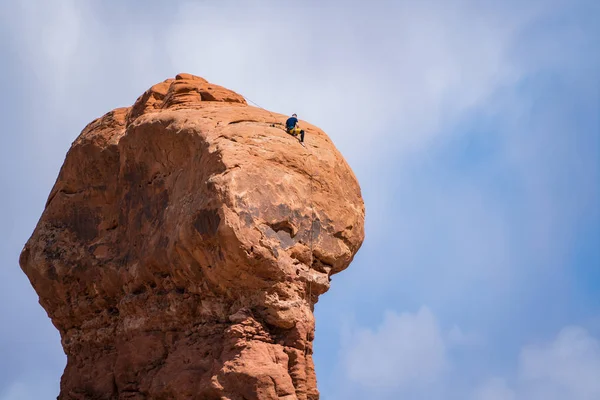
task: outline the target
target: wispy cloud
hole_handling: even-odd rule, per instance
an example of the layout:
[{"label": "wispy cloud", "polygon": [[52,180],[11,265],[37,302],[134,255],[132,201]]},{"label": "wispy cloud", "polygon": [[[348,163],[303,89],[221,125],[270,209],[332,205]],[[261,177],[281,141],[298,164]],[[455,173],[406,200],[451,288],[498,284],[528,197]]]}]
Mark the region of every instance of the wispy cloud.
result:
[{"label": "wispy cloud", "polygon": [[564,327],[553,341],[526,346],[522,349],[519,360],[518,379],[512,388],[507,385],[504,379],[492,378],[477,389],[474,396],[474,400],[562,400],[566,399],[575,400],[592,400],[600,398],[600,341],[589,334],[585,329],[575,326]]},{"label": "wispy cloud", "polygon": [[344,363],[349,379],[373,390],[380,390],[401,388],[405,386],[418,386],[430,384],[442,373],[447,363],[445,346],[443,338],[434,316],[428,308],[424,307],[414,314],[405,313],[399,315],[393,312],[386,313],[384,320],[380,326],[374,330],[367,328],[358,328],[347,340],[347,347],[343,347]]},{"label": "wispy cloud", "polygon": [[576,326],[565,327],[550,341],[540,340],[522,347],[518,357],[512,360],[515,365],[516,376],[485,378],[485,364],[479,365],[481,381],[473,387],[467,382],[475,382],[467,377],[470,373],[460,361],[459,353],[448,351],[452,347],[458,345],[480,350],[484,339],[478,334],[465,335],[455,324],[446,335],[434,314],[426,307],[421,307],[418,312],[400,314],[388,311],[380,325],[373,329],[366,327],[353,327],[345,336],[340,367],[344,369],[351,386],[347,388],[338,388],[331,394],[337,398],[356,399],[364,398],[365,393],[381,399],[411,398],[493,400],[594,400],[600,397],[600,341],[583,328]]}]

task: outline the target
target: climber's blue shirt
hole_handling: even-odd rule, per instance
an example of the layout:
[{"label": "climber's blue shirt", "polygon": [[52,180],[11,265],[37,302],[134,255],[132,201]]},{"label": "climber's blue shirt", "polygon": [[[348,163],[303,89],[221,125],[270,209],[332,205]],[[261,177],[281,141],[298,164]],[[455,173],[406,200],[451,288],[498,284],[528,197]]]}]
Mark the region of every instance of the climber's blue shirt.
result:
[{"label": "climber's blue shirt", "polygon": [[295,127],[298,121],[299,120],[295,117],[290,117],[286,122],[286,127],[287,129],[291,129]]}]

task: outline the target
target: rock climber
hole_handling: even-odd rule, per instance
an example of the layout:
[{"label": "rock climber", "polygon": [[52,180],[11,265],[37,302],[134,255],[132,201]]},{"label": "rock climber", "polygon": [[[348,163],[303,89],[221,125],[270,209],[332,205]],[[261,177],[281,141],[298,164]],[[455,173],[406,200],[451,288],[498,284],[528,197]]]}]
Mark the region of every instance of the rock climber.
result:
[{"label": "rock climber", "polygon": [[299,128],[297,116],[294,112],[291,117],[287,119],[286,124],[286,131],[287,133],[296,137],[299,133],[300,135],[300,142],[304,147],[304,136],[305,132]]}]

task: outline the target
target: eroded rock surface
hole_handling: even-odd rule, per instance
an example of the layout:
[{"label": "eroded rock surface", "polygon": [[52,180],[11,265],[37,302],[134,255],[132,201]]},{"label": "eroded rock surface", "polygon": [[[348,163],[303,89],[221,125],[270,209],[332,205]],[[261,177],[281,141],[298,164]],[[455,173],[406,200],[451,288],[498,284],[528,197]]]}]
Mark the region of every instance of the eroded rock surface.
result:
[{"label": "eroded rock surface", "polygon": [[68,361],[61,382],[60,399],[204,399],[208,400],[319,399],[311,351],[315,325],[312,310],[319,296],[329,289],[331,275],[346,268],[363,242],[364,208],[359,186],[351,170],[324,132],[305,123],[307,149],[280,128],[286,116],[248,106],[242,96],[192,75],[182,74],[152,87],[129,108],[116,109],[89,124],[72,145],[36,229],[21,254],[20,264],[40,297],[40,302],[60,332]]}]

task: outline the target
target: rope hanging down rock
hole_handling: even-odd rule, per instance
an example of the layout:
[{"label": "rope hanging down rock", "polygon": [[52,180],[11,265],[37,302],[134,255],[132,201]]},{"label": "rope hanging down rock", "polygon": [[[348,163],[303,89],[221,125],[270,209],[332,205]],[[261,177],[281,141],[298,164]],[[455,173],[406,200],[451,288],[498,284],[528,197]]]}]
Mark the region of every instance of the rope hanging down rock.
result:
[{"label": "rope hanging down rock", "polygon": [[[309,290],[308,301],[312,311],[312,281],[310,273],[314,264],[314,229],[315,215],[313,193],[313,188],[314,170],[312,167],[312,162],[310,162],[310,193],[309,198],[311,206],[311,214],[310,237],[310,253],[309,276],[308,284]],[[313,152],[309,152],[307,159],[308,161],[313,156]]]},{"label": "rope hanging down rock", "polygon": [[[314,262],[314,229],[315,215],[313,193],[313,188],[314,170],[312,167],[312,161],[310,167],[310,193],[309,197],[311,206],[311,214],[310,237],[310,263],[308,266],[308,304],[311,311],[313,311],[312,294],[312,276],[311,272]],[[307,354],[310,341],[310,331],[307,329],[304,347],[304,358]],[[308,161],[313,154],[314,153],[310,152],[307,158]]]},{"label": "rope hanging down rock", "polygon": [[[310,171],[310,193],[309,198],[311,206],[311,220],[309,241],[310,253],[310,262],[308,266],[308,274],[307,278],[308,284],[308,293],[307,300],[310,310],[313,311],[312,294],[312,276],[311,272],[314,262],[314,224],[316,216],[314,208],[313,191],[314,169],[311,161],[309,169]],[[246,96],[242,96],[248,101],[264,111],[268,112],[273,119],[272,126],[275,127],[275,124],[279,124],[271,111],[264,108]],[[308,350],[308,345],[310,342],[310,334],[307,330],[304,349],[304,356],[306,357]],[[307,160],[309,160],[314,154],[307,148],[308,153]]]}]

